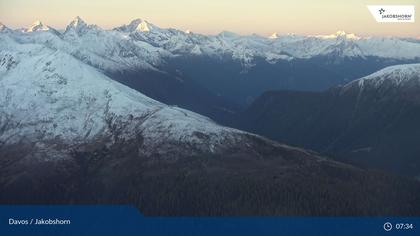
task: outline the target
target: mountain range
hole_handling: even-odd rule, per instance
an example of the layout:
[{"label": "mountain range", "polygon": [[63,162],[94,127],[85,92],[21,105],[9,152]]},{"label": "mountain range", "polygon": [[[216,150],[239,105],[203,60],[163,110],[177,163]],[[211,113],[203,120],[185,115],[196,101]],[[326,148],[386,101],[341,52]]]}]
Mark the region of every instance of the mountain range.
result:
[{"label": "mountain range", "polygon": [[[320,77],[329,71],[332,80],[338,69],[367,61],[377,60],[368,70],[381,65],[418,60],[419,44],[405,39],[364,39],[340,32],[332,36],[282,36],[266,38],[255,35],[241,36],[227,32],[211,36],[160,28],[143,20],[135,20],[126,25],[108,31],[86,23],[77,16],[64,30],[56,30],[38,21],[27,29],[13,30],[0,24],[0,204],[95,204],[132,204],[148,215],[393,215],[418,215],[420,211],[420,183],[415,179],[362,168],[332,160],[321,153],[276,142],[255,134],[221,125],[202,114],[214,117],[222,121],[231,121],[249,98],[269,88],[282,88],[281,83],[265,76],[270,73],[281,79],[289,72],[306,79],[299,82],[323,83]],[[352,94],[358,91],[352,87],[376,86],[376,80],[369,77],[346,85],[340,91]],[[412,77],[418,75],[416,65],[385,69],[392,74],[408,74]],[[378,49],[390,43],[401,49],[374,53],[369,44]],[[408,79],[401,79],[394,87],[400,88]],[[326,57],[329,67],[320,67]],[[313,90],[319,89],[307,84]]]},{"label": "mountain range", "polygon": [[[56,30],[38,21],[31,25],[28,29],[12,30],[2,25],[2,32],[21,41],[43,44],[50,48],[64,51],[94,67],[106,72],[108,76],[125,84],[155,99],[199,112],[218,120],[221,112],[226,110],[236,112],[237,108],[245,107],[265,91],[276,89],[287,89],[305,91],[318,91],[344,84],[390,65],[420,62],[420,43],[414,39],[385,37],[361,37],[341,31],[331,35],[304,36],[291,34],[274,37],[264,37],[257,35],[240,35],[225,31],[216,35],[205,35],[173,29],[165,29],[141,19],[136,19],[125,25],[107,31],[95,25],[89,25],[78,16],[63,30]],[[195,91],[201,91],[203,101],[196,101]],[[199,111],[203,107],[209,107],[207,111]],[[225,108],[222,104],[229,104]]]}]

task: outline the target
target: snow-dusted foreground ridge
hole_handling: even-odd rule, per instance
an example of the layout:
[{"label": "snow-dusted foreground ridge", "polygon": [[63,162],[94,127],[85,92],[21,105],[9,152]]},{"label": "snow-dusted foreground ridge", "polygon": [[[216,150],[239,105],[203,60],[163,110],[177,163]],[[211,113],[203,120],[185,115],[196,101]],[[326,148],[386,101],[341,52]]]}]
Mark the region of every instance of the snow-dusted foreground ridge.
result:
[{"label": "snow-dusted foreground ridge", "polygon": [[131,139],[141,134],[144,140],[144,147],[153,148],[166,143],[179,142],[214,151],[221,145],[231,142],[235,142],[242,132],[219,126],[209,119],[192,112],[175,107],[164,105],[110,79],[95,68],[89,66],[63,51],[49,48],[41,44],[24,43],[18,42],[6,35],[0,35],[0,143],[5,144],[17,143],[23,141],[37,141],[58,140],[68,143],[84,143],[110,135],[114,139]]},{"label": "snow-dusted foreground ridge", "polygon": [[51,48],[60,49],[98,68],[110,71],[117,71],[131,69],[157,69],[164,64],[165,60],[178,55],[197,56],[207,56],[220,58],[227,57],[240,62],[245,69],[254,66],[257,58],[262,58],[271,63],[279,61],[298,59],[308,59],[321,56],[332,56],[342,58],[360,58],[375,57],[383,59],[411,60],[420,58],[420,44],[414,40],[400,38],[378,37],[360,37],[340,31],[331,35],[302,36],[298,35],[275,35],[271,37],[264,37],[257,35],[242,36],[227,31],[216,35],[205,35],[173,29],[164,29],[141,19],[134,20],[128,24],[109,30],[105,30],[95,25],[89,25],[79,17],[75,17],[64,30],[60,32],[38,21],[34,22],[29,28],[21,30],[12,30],[0,23],[0,32],[11,35],[19,41],[41,43]]},{"label": "snow-dusted foreground ridge", "polygon": [[360,86],[358,87],[363,88],[366,84],[377,88],[383,85],[388,84],[395,87],[416,88],[420,88],[420,64],[406,64],[402,65],[390,66],[376,72],[367,76],[354,81],[346,85],[345,87]]}]

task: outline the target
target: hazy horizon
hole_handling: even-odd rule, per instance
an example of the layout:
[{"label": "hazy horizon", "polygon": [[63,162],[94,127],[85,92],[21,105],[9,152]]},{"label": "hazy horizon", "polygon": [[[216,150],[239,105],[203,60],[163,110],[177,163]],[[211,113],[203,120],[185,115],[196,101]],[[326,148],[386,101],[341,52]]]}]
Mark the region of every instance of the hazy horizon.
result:
[{"label": "hazy horizon", "polygon": [[106,30],[126,24],[139,17],[161,28],[174,28],[204,34],[216,34],[226,30],[243,35],[256,34],[264,36],[268,36],[275,32],[280,35],[290,33],[302,35],[327,35],[332,34],[340,30],[362,36],[377,36],[420,37],[420,25],[418,21],[414,23],[377,23],[370,14],[366,6],[374,4],[403,4],[414,5],[418,9],[420,5],[419,1],[413,0],[401,0],[397,1],[383,0],[357,0],[349,2],[329,0],[317,1],[304,0],[288,1],[262,0],[258,1],[244,0],[223,1],[219,0],[210,1],[206,0],[180,0],[176,2],[166,2],[162,0],[146,1],[123,0],[119,1],[115,0],[102,1],[98,0],[85,1],[79,0],[70,1],[62,0],[58,1],[44,0],[1,0],[0,5],[0,22],[11,28],[25,28],[30,26],[34,21],[39,20],[45,24],[57,29],[64,29],[67,24],[78,15],[89,24],[94,24]]}]

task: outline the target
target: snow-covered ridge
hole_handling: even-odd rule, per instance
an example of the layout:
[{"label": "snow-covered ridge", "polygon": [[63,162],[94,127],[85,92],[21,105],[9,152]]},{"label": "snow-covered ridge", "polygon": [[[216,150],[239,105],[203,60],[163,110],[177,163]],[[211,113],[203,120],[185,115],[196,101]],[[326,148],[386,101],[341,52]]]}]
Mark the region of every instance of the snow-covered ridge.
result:
[{"label": "snow-covered ridge", "polygon": [[16,143],[25,140],[41,142],[51,140],[58,140],[71,144],[85,143],[103,136],[109,136],[120,139],[131,139],[141,135],[144,140],[145,149],[154,149],[158,146],[180,142],[211,152],[216,151],[228,142],[238,142],[243,132],[220,126],[207,118],[192,112],[175,107],[164,105],[112,80],[99,71],[60,49],[52,49],[40,44],[18,42],[7,35],[0,35],[0,92],[0,144]]},{"label": "snow-covered ridge", "polygon": [[396,86],[401,86],[407,83],[413,84],[411,83],[415,83],[420,86],[420,64],[405,64],[392,66],[387,67],[367,76],[351,82],[343,87],[348,88],[355,86],[360,87],[358,88],[363,88],[367,85],[371,85],[376,88],[386,83],[390,83]]},{"label": "snow-covered ridge", "polygon": [[[420,60],[420,43],[415,39],[410,40],[402,38],[380,37],[360,37],[353,34],[340,31],[330,35],[321,35],[307,36],[291,34],[283,35],[274,34],[269,37],[263,37],[255,34],[244,36],[225,31],[216,35],[206,35],[182,31],[175,29],[167,29],[161,28],[143,19],[136,19],[125,25],[109,30],[105,30],[95,25],[90,25],[84,21],[79,16],[71,21],[62,34],[39,22],[26,32],[0,30],[3,34],[13,32],[15,39],[42,43],[49,47],[64,50],[77,57],[100,69],[114,71],[136,68],[157,70],[167,58],[176,55],[202,55],[220,58],[230,57],[234,60],[239,61],[245,69],[254,66],[256,58],[262,58],[271,63],[275,63],[280,60],[305,59],[321,56],[332,55],[345,58],[362,58],[373,57],[386,59],[409,60]],[[39,34],[51,34],[53,30],[58,37],[44,36]],[[35,35],[33,31],[38,31]]]}]

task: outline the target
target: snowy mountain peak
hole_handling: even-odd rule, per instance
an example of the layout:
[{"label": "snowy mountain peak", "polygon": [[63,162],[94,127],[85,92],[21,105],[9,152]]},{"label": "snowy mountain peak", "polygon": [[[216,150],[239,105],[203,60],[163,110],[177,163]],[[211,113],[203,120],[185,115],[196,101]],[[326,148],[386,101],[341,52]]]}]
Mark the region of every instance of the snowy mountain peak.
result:
[{"label": "snowy mountain peak", "polygon": [[347,34],[345,31],[341,30],[338,31],[334,34],[337,36],[346,36]]},{"label": "snowy mountain peak", "polygon": [[152,29],[156,27],[154,26],[148,22],[142,19],[138,18],[139,19],[132,20],[128,25],[124,25],[116,28],[114,29],[125,32],[137,32],[135,31],[144,32],[148,32],[152,30]]},{"label": "snowy mountain peak", "polygon": [[328,35],[319,35],[315,37],[317,37],[325,39],[339,39],[337,38],[350,39],[356,40],[360,39],[360,37],[352,33],[349,34],[342,30],[340,30],[336,32],[336,33]]},{"label": "snowy mountain peak", "polygon": [[278,34],[275,32],[270,36],[268,37],[271,39],[277,39],[278,38]]},{"label": "snowy mountain peak", "polygon": [[82,18],[78,16],[76,17],[71,21],[69,25],[73,27],[76,27],[87,26],[86,22],[82,19],[80,19]]},{"label": "snowy mountain peak", "polygon": [[337,37],[343,37],[348,39],[352,39],[356,40],[360,39],[360,37],[352,33],[347,33],[344,31],[337,31],[336,34]]},{"label": "snowy mountain peak", "polygon": [[51,28],[45,25],[39,20],[38,20],[34,22],[29,28],[24,31],[28,32],[45,31],[51,30],[49,29]]},{"label": "snowy mountain peak", "polygon": [[151,31],[150,30],[150,27],[148,23],[146,21],[142,21],[137,25],[136,30],[136,31],[147,32]]},{"label": "snowy mountain peak", "polygon": [[80,33],[89,27],[88,26],[88,25],[81,17],[77,16],[72,20],[66,28],[66,33],[71,31],[75,31],[76,33]]}]

